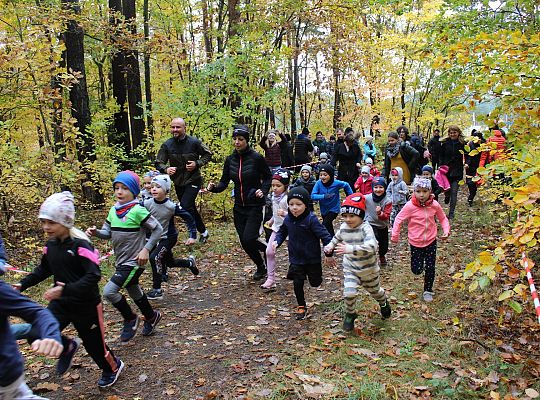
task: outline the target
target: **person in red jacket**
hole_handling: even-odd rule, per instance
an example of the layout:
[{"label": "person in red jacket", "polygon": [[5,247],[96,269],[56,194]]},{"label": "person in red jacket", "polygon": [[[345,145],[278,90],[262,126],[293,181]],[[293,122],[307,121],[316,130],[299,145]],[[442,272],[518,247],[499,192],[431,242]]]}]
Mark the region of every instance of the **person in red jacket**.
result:
[{"label": "person in red jacket", "polygon": [[[494,130],[492,136],[486,140],[488,144],[492,143],[496,143],[496,148],[492,150],[482,152],[480,159],[480,167],[483,167],[491,162],[499,159],[504,157],[504,153],[506,148],[506,139],[500,130]],[[492,147],[492,145],[489,146]]]},{"label": "person in red jacket", "polygon": [[366,165],[362,167],[360,176],[359,176],[354,185],[354,189],[359,193],[366,195],[372,192],[372,186],[373,178],[370,173],[370,167]]}]

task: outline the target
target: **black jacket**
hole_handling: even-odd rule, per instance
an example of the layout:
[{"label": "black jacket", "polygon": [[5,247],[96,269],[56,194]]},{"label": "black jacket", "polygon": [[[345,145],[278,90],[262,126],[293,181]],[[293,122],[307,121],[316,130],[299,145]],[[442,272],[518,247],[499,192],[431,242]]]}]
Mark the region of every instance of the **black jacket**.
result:
[{"label": "black jacket", "polygon": [[[155,164],[156,168],[162,173],[166,173],[167,167],[177,167],[176,173],[170,177],[175,186],[184,186],[201,180],[200,168],[211,160],[212,153],[198,138],[186,135],[183,139],[179,140],[173,137],[164,142],[159,150]],[[197,168],[191,172],[186,170],[186,163],[189,161],[196,161]]]},{"label": "black jacket", "polygon": [[[265,206],[265,197],[269,192],[272,176],[270,169],[266,163],[264,157],[249,147],[241,153],[235,150],[225,161],[220,182],[210,191],[219,193],[225,190],[232,179],[234,185],[235,205],[242,206]],[[255,192],[259,189],[263,190],[264,196],[261,198],[256,197]]]},{"label": "black jacket", "polygon": [[463,159],[464,147],[464,143],[462,143],[458,140],[451,140],[448,138],[441,142],[441,148],[440,155],[439,159],[440,165],[447,165],[449,169],[447,176],[449,180],[459,180],[463,178],[463,170],[464,164]]},{"label": "black jacket", "polygon": [[338,174],[337,178],[346,182],[354,184],[359,175],[359,172],[356,164],[361,162],[362,158],[362,152],[358,144],[354,142],[348,152],[345,143],[336,144],[332,157],[331,162],[332,165],[337,166]]},{"label": "black jacket", "polygon": [[434,136],[429,140],[428,145],[428,151],[430,152],[432,160],[437,161],[438,163],[439,158],[441,142],[440,141],[440,136]]},{"label": "black jacket", "polygon": [[301,134],[296,139],[294,145],[294,160],[296,165],[299,165],[311,162],[311,158],[308,152],[313,152],[314,148],[310,140],[306,136]]},{"label": "black jacket", "polygon": [[[402,140],[399,151],[403,159],[409,168],[409,173],[413,179],[416,169],[416,168],[420,155],[417,150],[410,145],[403,141]],[[384,168],[383,175],[388,183],[391,168],[391,160],[385,150]]]},{"label": "black jacket", "polygon": [[21,292],[26,289],[39,283],[53,275],[54,282],[61,282],[65,283],[61,297],[53,301],[58,303],[63,307],[73,311],[87,307],[94,308],[101,300],[98,284],[101,274],[98,264],[98,255],[90,243],[81,239],[68,238],[63,241],[52,239],[48,241],[44,249],[44,253],[41,260],[41,264],[37,267],[26,277],[21,282]]},{"label": "black jacket", "polygon": [[480,143],[476,143],[472,141],[467,145],[469,145],[469,149],[470,151],[466,153],[465,158],[465,162],[468,166],[467,173],[467,175],[471,176],[475,176],[480,163],[481,153],[482,152],[479,152],[473,156],[470,155],[470,152],[480,147]]}]

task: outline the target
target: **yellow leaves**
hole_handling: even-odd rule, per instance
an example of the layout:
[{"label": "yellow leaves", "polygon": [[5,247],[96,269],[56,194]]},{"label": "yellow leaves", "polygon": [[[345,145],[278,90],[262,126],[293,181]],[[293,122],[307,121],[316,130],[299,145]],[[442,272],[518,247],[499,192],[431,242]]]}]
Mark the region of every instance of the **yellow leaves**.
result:
[{"label": "yellow leaves", "polygon": [[508,299],[514,296],[514,291],[512,290],[507,290],[505,291],[499,295],[498,300],[499,301],[503,301]]}]

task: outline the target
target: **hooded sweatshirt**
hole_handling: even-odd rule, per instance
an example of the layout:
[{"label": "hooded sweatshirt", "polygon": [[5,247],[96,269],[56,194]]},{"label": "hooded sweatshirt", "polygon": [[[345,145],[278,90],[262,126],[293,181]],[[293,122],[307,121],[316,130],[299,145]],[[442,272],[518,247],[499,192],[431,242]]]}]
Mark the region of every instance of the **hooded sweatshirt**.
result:
[{"label": "hooded sweatshirt", "polygon": [[314,201],[319,201],[321,215],[324,216],[331,212],[339,214],[340,210],[340,194],[339,196],[340,188],[344,190],[347,196],[353,193],[352,189],[348,183],[337,179],[334,179],[332,183],[327,186],[323,184],[320,178],[315,184],[311,196]]},{"label": "hooded sweatshirt", "polygon": [[391,200],[393,205],[404,204],[407,202],[408,186],[403,180],[403,171],[401,167],[396,167],[395,169],[398,173],[398,177],[396,181],[390,178],[390,182],[387,188],[387,195]]},{"label": "hooded sweatshirt", "polygon": [[394,222],[391,237],[393,241],[398,241],[401,224],[405,221],[408,221],[408,240],[411,245],[422,248],[428,246],[436,239],[437,233],[437,225],[435,216],[441,224],[444,234],[448,234],[450,230],[449,222],[442,208],[438,202],[434,200],[427,202],[423,205],[419,204],[415,199],[411,199],[398,214]]},{"label": "hooded sweatshirt", "polygon": [[371,176],[370,171],[370,167],[368,166],[363,166],[361,170],[362,173],[366,172],[369,174],[367,178],[365,178],[361,175],[359,176],[354,185],[354,189],[358,192],[363,194],[366,195],[372,192],[372,188],[373,176]]}]

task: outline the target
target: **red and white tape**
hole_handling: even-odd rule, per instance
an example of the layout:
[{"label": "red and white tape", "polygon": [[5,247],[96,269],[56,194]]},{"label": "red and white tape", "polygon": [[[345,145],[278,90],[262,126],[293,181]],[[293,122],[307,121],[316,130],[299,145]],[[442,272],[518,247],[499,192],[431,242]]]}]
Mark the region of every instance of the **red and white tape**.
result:
[{"label": "red and white tape", "polygon": [[30,272],[29,271],[21,270],[9,264],[6,264],[6,270],[16,273],[25,274],[30,274]]},{"label": "red and white tape", "polygon": [[524,252],[523,251],[522,257],[530,289],[533,299],[533,301],[538,319],[539,324],[540,322],[540,301],[538,297],[538,294],[535,287],[533,278],[531,272],[528,260]]}]

